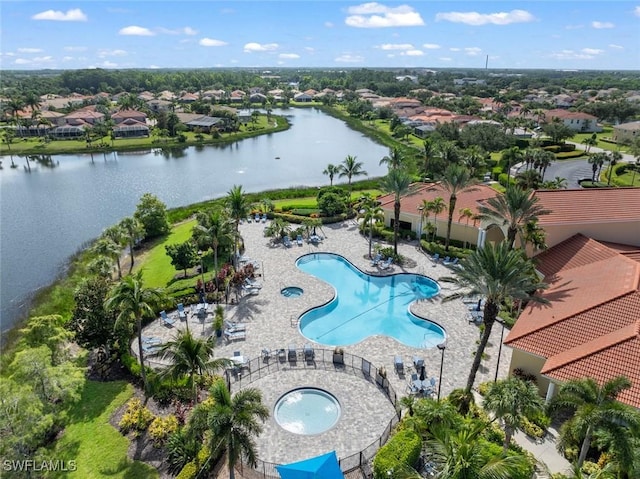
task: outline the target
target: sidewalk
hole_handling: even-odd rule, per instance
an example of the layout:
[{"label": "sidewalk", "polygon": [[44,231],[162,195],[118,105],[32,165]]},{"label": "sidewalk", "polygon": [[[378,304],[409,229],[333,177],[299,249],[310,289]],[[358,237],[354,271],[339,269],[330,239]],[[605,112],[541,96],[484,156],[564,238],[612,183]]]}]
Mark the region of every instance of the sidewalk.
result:
[{"label": "sidewalk", "polygon": [[572,466],[556,449],[556,439],[558,436],[558,432],[550,426],[544,439],[536,441],[529,437],[524,432],[516,432],[513,438],[516,443],[526,450],[533,454],[539,461],[545,465],[550,474],[557,473],[570,474]]}]

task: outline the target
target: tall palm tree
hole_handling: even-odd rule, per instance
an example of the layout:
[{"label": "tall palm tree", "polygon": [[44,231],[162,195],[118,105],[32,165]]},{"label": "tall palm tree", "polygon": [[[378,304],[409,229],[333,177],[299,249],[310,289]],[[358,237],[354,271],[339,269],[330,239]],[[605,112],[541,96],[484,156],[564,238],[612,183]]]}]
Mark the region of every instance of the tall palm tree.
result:
[{"label": "tall palm tree", "polygon": [[523,159],[523,154],[518,146],[514,146],[502,152],[501,159],[506,165],[507,173],[507,186],[509,186],[509,181],[511,173],[511,167],[519,162]]},{"label": "tall palm tree", "polygon": [[470,189],[474,183],[469,171],[465,166],[457,164],[450,164],[446,169],[441,179],[440,183],[443,189],[449,194],[448,209],[448,215],[447,230],[445,240],[445,250],[449,252],[449,246],[453,217],[456,210],[457,195]]},{"label": "tall palm tree", "polygon": [[541,176],[541,180],[544,181],[544,177],[547,169],[556,159],[555,155],[551,151],[540,149],[535,149],[534,154],[533,163],[535,168],[539,171]]},{"label": "tall palm tree", "polygon": [[474,177],[479,170],[485,167],[486,163],[485,160],[486,154],[482,148],[478,145],[472,145],[463,151],[463,161],[464,165],[468,168],[471,176]]},{"label": "tall palm tree", "polygon": [[332,164],[328,164],[324,171],[323,172],[324,175],[328,175],[330,180],[330,186],[334,185],[333,184],[334,177],[335,175],[340,173],[340,167],[337,165]]},{"label": "tall palm tree", "polygon": [[623,158],[622,154],[618,151],[610,151],[607,156],[609,164],[607,185],[610,186],[612,176],[613,172],[613,167]]},{"label": "tall palm tree", "polygon": [[346,176],[348,179],[349,190],[351,194],[352,189],[351,182],[353,177],[358,176],[367,175],[368,173],[362,169],[363,163],[357,161],[355,156],[348,155],[339,166],[340,170],[339,176],[342,177]]},{"label": "tall palm tree", "polygon": [[[475,215],[471,209],[467,207],[459,209],[459,213],[460,215],[458,221],[463,220],[461,219],[466,219],[466,225],[468,228],[469,224],[469,220],[474,219],[474,226],[475,226]],[[467,245],[467,242],[465,239],[465,249]]]},{"label": "tall palm tree", "polygon": [[569,411],[573,413],[570,423],[576,428],[583,439],[577,463],[581,467],[587,456],[594,434],[600,430],[611,431],[617,440],[616,450],[623,451],[629,449],[629,440],[633,435],[633,431],[640,431],[640,415],[634,410],[616,400],[617,396],[623,391],[631,387],[631,382],[625,376],[618,376],[600,385],[592,378],[578,379],[566,382],[560,388],[557,394],[551,401],[548,407],[551,414],[555,414],[561,411]]},{"label": "tall palm tree", "polygon": [[163,300],[163,294],[160,290],[147,288],[143,286],[142,272],[138,271],[136,274],[127,276],[123,278],[111,289],[105,301],[105,309],[118,312],[116,320],[115,327],[130,326],[132,322],[137,333],[139,358],[141,369],[141,376],[146,394],[148,386],[144,361],[144,354],[142,336],[142,318],[154,315],[154,308]]},{"label": "tall palm tree", "polygon": [[210,246],[214,254],[214,266],[216,273],[218,270],[218,253],[221,245],[231,245],[235,237],[233,226],[221,210],[216,209],[205,211],[199,211],[196,215],[196,219],[198,224],[193,227],[194,238],[199,245],[204,244]]},{"label": "tall palm tree", "polygon": [[368,231],[369,245],[369,258],[372,259],[372,241],[374,225],[375,223],[384,221],[384,214],[382,209],[374,199],[369,198],[361,204],[361,208],[359,215]]},{"label": "tall palm tree", "polygon": [[116,261],[118,273],[118,279],[122,279],[122,273],[119,259],[121,252],[121,246],[117,244],[111,239],[107,237],[102,237],[92,246],[92,251],[104,258],[108,258],[111,264],[110,271],[113,272],[113,263]]},{"label": "tall palm tree", "polygon": [[507,226],[507,243],[510,249],[514,247],[516,237],[518,233],[522,234],[522,230],[526,224],[531,221],[537,221],[539,217],[550,213],[550,211],[543,208],[538,202],[538,198],[533,196],[531,190],[523,190],[519,188],[513,187],[507,189],[504,193],[487,200],[485,205],[481,205],[479,208],[480,215],[484,218],[495,220],[503,226]]},{"label": "tall palm tree", "polygon": [[232,365],[231,359],[223,358],[213,359],[215,341],[213,337],[205,338],[196,338],[190,330],[180,330],[174,339],[166,343],[154,354],[170,362],[170,366],[162,372],[162,376],[178,380],[188,375],[193,393],[193,403],[197,404],[198,394],[196,376],[201,376],[205,373],[223,369]]},{"label": "tall palm tree", "polygon": [[408,173],[400,169],[391,169],[381,182],[381,188],[385,191],[394,195],[394,223],[393,227],[394,233],[394,254],[398,254],[397,246],[399,230],[399,221],[401,206],[401,200],[403,196],[410,192],[411,179]]},{"label": "tall palm tree", "polygon": [[514,377],[492,383],[483,401],[483,408],[492,413],[496,419],[501,420],[504,426],[505,436],[503,447],[504,454],[506,454],[514,433],[522,428],[524,419],[543,412],[544,404],[534,383],[529,381],[524,381]]},{"label": "tall palm tree", "polygon": [[423,141],[423,148],[422,152],[424,160],[423,169],[424,167],[424,172],[425,178],[429,173],[430,163],[432,158],[435,156],[438,149],[436,142],[432,138],[428,138]]},{"label": "tall palm tree", "polygon": [[230,216],[233,220],[235,224],[234,253],[233,264],[237,264],[238,243],[240,235],[239,234],[239,227],[240,221],[248,215],[249,211],[249,204],[241,185],[235,185],[227,192],[226,205]]},{"label": "tall palm tree", "polygon": [[456,293],[446,297],[445,300],[449,300],[459,298],[466,294],[473,295],[478,295],[485,298],[485,304],[483,312],[483,321],[484,327],[468,379],[465,391],[469,394],[474,384],[475,378],[481,362],[484,351],[490,337],[492,329],[503,302],[508,299],[515,299],[545,303],[549,302],[544,298],[534,295],[536,291],[547,288],[546,284],[538,281],[533,264],[518,250],[512,250],[506,242],[498,244],[488,243],[482,248],[476,250],[461,262],[464,267],[458,271],[457,276],[441,278],[442,281],[453,283],[466,289],[465,293]]},{"label": "tall palm tree", "polygon": [[592,133],[594,134],[590,137],[585,138],[582,142],[586,147],[585,152],[588,155],[590,151],[591,147],[592,147],[597,145],[597,133]]},{"label": "tall palm tree", "polygon": [[122,279],[121,265],[120,258],[122,249],[126,243],[126,234],[121,226],[117,224],[111,226],[103,231],[102,237],[109,240],[115,244],[116,244],[119,249],[117,256],[113,259],[115,259],[118,271],[118,279]]},{"label": "tall palm tree", "polygon": [[129,270],[129,274],[131,274],[135,263],[134,249],[138,240],[144,236],[144,227],[141,222],[134,217],[126,217],[119,224],[125,235],[129,248],[130,258],[131,258]]},{"label": "tall palm tree", "polygon": [[221,447],[226,449],[228,469],[230,479],[235,479],[234,467],[243,456],[249,466],[254,467],[256,463],[256,447],[254,437],[258,436],[263,430],[262,424],[269,416],[269,410],[262,402],[262,395],[259,389],[251,388],[241,389],[232,397],[224,381],[216,381],[209,392],[214,404],[208,418],[208,426],[211,433],[211,451],[217,451]]},{"label": "tall palm tree", "polygon": [[599,175],[599,172],[606,161],[608,161],[608,157],[606,153],[602,152],[598,152],[591,155],[588,160],[588,163],[592,165],[592,181],[595,182],[596,180],[596,176]]},{"label": "tall palm tree", "polygon": [[397,169],[401,168],[405,166],[405,158],[397,147],[390,148],[389,155],[383,157],[379,162],[379,165],[386,165],[390,169]]},{"label": "tall palm tree", "polygon": [[430,210],[434,215],[434,223],[433,242],[437,236],[437,216],[444,211],[447,207],[442,197],[438,197],[430,202]]},{"label": "tall palm tree", "polygon": [[453,163],[457,163],[459,159],[460,153],[459,149],[454,141],[443,141],[438,144],[438,153],[440,158],[443,162],[445,166]]},{"label": "tall palm tree", "polygon": [[487,456],[486,445],[481,436],[487,424],[481,423],[466,423],[458,429],[450,429],[442,427],[436,427],[433,431],[434,438],[426,443],[433,452],[432,457],[438,468],[439,472],[438,477],[449,479],[508,479],[515,476],[520,469],[526,464],[527,459],[521,455],[507,455],[499,454],[495,456]]},{"label": "tall palm tree", "polygon": [[535,170],[530,169],[519,173],[516,176],[516,183],[519,188],[527,190],[533,190],[538,189],[542,182],[542,178],[539,172]]}]

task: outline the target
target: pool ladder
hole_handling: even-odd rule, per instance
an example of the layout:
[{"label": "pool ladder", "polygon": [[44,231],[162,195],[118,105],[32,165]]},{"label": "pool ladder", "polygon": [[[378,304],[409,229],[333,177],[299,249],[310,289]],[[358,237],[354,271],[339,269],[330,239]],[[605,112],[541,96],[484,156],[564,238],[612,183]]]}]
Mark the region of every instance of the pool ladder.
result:
[{"label": "pool ladder", "polygon": [[299,316],[295,315],[292,315],[290,319],[291,327],[295,328],[296,327],[298,326],[299,322]]}]

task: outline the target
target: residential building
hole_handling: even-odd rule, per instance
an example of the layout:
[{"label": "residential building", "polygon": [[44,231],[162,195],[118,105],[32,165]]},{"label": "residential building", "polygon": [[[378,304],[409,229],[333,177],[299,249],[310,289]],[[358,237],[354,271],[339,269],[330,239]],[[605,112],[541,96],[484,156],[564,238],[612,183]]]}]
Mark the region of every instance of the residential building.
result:
[{"label": "residential building", "polygon": [[627,144],[631,143],[640,136],[640,121],[635,121],[626,123],[613,126],[613,132],[612,136],[614,141],[621,144]]},{"label": "residential building", "polygon": [[554,109],[545,112],[545,122],[551,122],[555,120],[561,121],[567,127],[576,132],[602,132],[602,127],[597,124],[597,118],[594,116],[586,113],[569,111],[561,109]]},{"label": "residential building", "polygon": [[127,109],[125,110],[121,110],[111,115],[111,119],[117,124],[115,125],[122,123],[127,120],[132,120],[139,123],[146,124],[147,119],[147,115],[143,112],[137,110]]}]

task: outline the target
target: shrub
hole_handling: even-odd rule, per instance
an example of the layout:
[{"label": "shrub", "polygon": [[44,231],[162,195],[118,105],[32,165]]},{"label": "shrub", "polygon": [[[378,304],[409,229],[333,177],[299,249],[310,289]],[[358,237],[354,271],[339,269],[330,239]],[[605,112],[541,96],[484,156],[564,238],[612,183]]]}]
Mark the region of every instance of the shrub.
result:
[{"label": "shrub", "polygon": [[561,146],[559,145],[550,145],[548,146],[543,146],[542,149],[553,152],[554,153],[559,153],[561,150]]},{"label": "shrub", "polygon": [[478,393],[482,396],[484,397],[488,391],[489,388],[493,383],[489,381],[481,383],[478,387]]},{"label": "shrub", "polygon": [[545,432],[542,428],[530,421],[526,418],[523,418],[522,428],[525,433],[530,437],[537,438],[541,438],[545,436]]},{"label": "shrub", "polygon": [[121,362],[126,369],[134,376],[139,377],[141,373],[141,366],[136,357],[128,353],[123,353],[121,357]]},{"label": "shrub", "polygon": [[584,152],[581,150],[574,150],[576,151],[560,152],[555,154],[556,159],[559,160],[575,158],[578,158],[584,156]]},{"label": "shrub", "polygon": [[419,435],[415,432],[409,429],[405,429],[396,433],[376,454],[373,461],[373,471],[375,479],[387,479],[387,471],[394,469],[400,470],[408,466],[413,467],[418,462],[422,447],[422,441]]},{"label": "shrub", "polygon": [[165,417],[156,417],[151,423],[149,427],[149,433],[154,442],[154,447],[161,447],[170,435],[176,431],[178,427],[178,419],[173,415],[169,415]]},{"label": "shrub", "polygon": [[320,211],[318,209],[310,208],[296,208],[291,211],[292,215],[293,214],[301,216],[310,216],[313,214],[318,214]]},{"label": "shrub", "polygon": [[421,240],[421,244],[422,248],[430,254],[438,253],[442,257],[449,256],[452,258],[457,258],[462,259],[472,252],[471,250],[462,248],[454,245],[460,243],[458,241],[454,242],[453,239],[450,243],[449,251],[447,252],[443,244],[433,242],[429,242],[425,240]]},{"label": "shrub", "polygon": [[537,379],[535,375],[530,373],[526,371],[521,368],[515,368],[513,371],[513,376],[520,379],[524,381],[533,382],[531,383],[537,384]]},{"label": "shrub", "polygon": [[190,461],[192,462],[187,463],[176,477],[176,479],[193,479],[195,478],[198,471],[196,465],[194,461]]},{"label": "shrub", "polygon": [[387,247],[379,250],[379,253],[385,258],[392,258],[394,263],[398,265],[402,265],[404,261],[404,259],[401,255],[397,254],[394,253],[393,247]]},{"label": "shrub", "polygon": [[587,475],[591,476],[595,476],[601,471],[600,467],[596,463],[589,461],[585,461],[582,466],[582,472]]},{"label": "shrub", "polygon": [[344,197],[332,192],[328,192],[318,198],[318,207],[323,214],[327,216],[334,216],[339,214],[346,213],[347,209],[347,202]]},{"label": "shrub", "polygon": [[120,432],[126,433],[132,430],[138,432],[146,430],[150,423],[154,420],[154,416],[149,409],[143,406],[139,398],[132,398],[127,404],[127,408],[119,423]]},{"label": "shrub", "polygon": [[502,173],[498,175],[498,181],[502,186],[507,187],[510,182],[511,186],[516,184],[516,180],[512,177],[511,177],[506,173]]}]

